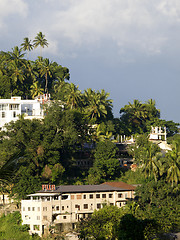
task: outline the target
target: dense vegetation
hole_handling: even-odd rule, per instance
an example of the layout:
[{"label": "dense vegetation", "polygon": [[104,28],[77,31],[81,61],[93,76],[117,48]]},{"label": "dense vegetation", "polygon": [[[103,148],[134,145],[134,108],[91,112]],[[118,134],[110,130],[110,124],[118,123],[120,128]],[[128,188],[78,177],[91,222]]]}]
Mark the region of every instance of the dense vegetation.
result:
[{"label": "dense vegetation", "polygon": [[2,240],[6,239],[8,240],[12,239],[17,240],[27,240],[34,239],[32,240],[37,240],[41,239],[37,236],[29,236],[28,229],[29,228],[25,225],[21,225],[21,216],[19,212],[15,212],[11,214],[9,214],[6,216],[4,216],[4,215],[0,217],[0,239]]},{"label": "dense vegetation", "polygon": [[[47,59],[40,56],[34,61],[25,58],[25,51],[30,51],[39,46],[43,49],[48,43],[41,31],[32,42],[26,37],[20,47],[14,47],[11,52],[0,52],[0,98],[9,98],[15,95],[20,96],[24,99],[30,99],[44,93],[50,93],[52,102],[50,106],[45,106],[46,115],[43,120],[25,120],[22,115],[18,121],[6,124],[6,131],[0,131],[0,186],[1,192],[8,192],[13,197],[18,200],[26,197],[26,195],[39,189],[42,183],[65,184],[90,184],[101,183],[105,181],[120,180],[135,184],[142,184],[138,187],[136,202],[129,204],[124,210],[111,207],[106,207],[98,212],[94,213],[92,218],[81,223],[79,228],[82,238],[86,235],[93,239],[135,239],[130,235],[138,232],[136,239],[152,239],[152,235],[158,240],[163,232],[179,230],[180,217],[175,213],[180,213],[179,196],[180,166],[180,138],[178,133],[178,124],[173,122],[160,119],[160,110],[156,108],[155,101],[151,99],[144,103],[137,100],[121,108],[119,118],[114,118],[112,110],[113,105],[108,93],[104,90],[98,91],[89,89],[82,91],[74,84],[69,82],[70,78],[69,69]],[[125,170],[120,167],[118,158],[120,157],[119,151],[115,144],[121,135],[131,136],[133,134],[136,138],[136,143],[128,151],[129,156],[133,157],[136,164],[140,167],[134,172]],[[148,141],[148,135],[152,126],[167,127],[168,140],[173,150],[163,154],[158,146]],[[90,159],[94,165],[88,170],[79,168],[76,164],[76,159]],[[129,230],[130,225],[134,225],[134,232]],[[4,232],[0,229],[2,237]]]}]

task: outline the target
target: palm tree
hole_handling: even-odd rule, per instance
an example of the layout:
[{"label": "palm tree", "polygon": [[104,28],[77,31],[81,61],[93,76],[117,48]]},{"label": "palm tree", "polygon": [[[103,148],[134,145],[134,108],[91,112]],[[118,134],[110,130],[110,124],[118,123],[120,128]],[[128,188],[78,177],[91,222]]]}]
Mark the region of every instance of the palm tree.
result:
[{"label": "palm tree", "polygon": [[53,70],[53,66],[51,62],[50,63],[49,59],[45,58],[44,61],[42,58],[42,61],[39,61],[39,65],[41,77],[43,77],[44,75],[45,79],[45,93],[49,92],[48,91],[48,79],[52,77]]},{"label": "palm tree", "polygon": [[139,132],[143,133],[142,132],[143,122],[144,121],[147,119],[147,112],[145,107],[139,100],[135,99],[132,104],[129,101],[129,105],[126,105],[120,110],[121,118],[124,121],[128,124],[132,126],[132,133]]},{"label": "palm tree", "polygon": [[33,44],[31,44],[31,39],[30,41],[28,37],[27,37],[23,39],[25,40],[24,41],[21,45],[23,50],[26,51],[31,52],[29,51],[33,50]]},{"label": "palm tree", "polygon": [[66,85],[67,86],[65,92],[66,92],[65,97],[65,99],[68,107],[69,105],[70,109],[77,108],[81,106],[81,91],[79,90],[78,89],[79,86],[75,86],[75,84],[71,83]]},{"label": "palm tree", "polygon": [[180,146],[179,142],[175,141],[172,144],[172,151],[170,151],[166,154],[167,160],[167,180],[169,183],[170,181],[173,187],[174,182],[177,185],[180,180]]},{"label": "palm tree", "polygon": [[15,84],[16,83],[19,81],[22,84],[25,79],[25,71],[27,62],[24,58],[25,53],[22,53],[22,50],[17,46],[16,46],[11,50],[13,50],[12,52],[8,52],[6,56],[7,58],[7,62],[9,63],[8,67],[10,72],[11,72],[11,78]]},{"label": "palm tree", "polygon": [[37,48],[39,45],[41,48],[41,54],[40,54],[42,57],[42,47],[43,49],[46,45],[48,48],[48,43],[46,39],[45,40],[45,36],[46,35],[42,34],[42,32],[39,32],[33,41],[34,45],[34,48]]},{"label": "palm tree", "polygon": [[0,167],[0,183],[6,183],[11,181],[12,180],[12,176],[14,173],[17,166],[18,161],[20,158],[20,152],[16,154],[9,158],[9,160]]},{"label": "palm tree", "polygon": [[111,107],[111,100],[109,100],[106,98],[110,95],[107,93],[106,94],[104,90],[100,91],[102,92],[97,91],[97,94],[94,89],[93,91],[90,87],[89,89],[85,90],[84,96],[85,100],[85,111],[88,116],[93,120],[94,119],[95,121],[100,119],[106,117],[107,113],[107,108],[110,107]]},{"label": "palm tree", "polygon": [[38,81],[36,81],[36,83],[35,81],[31,87],[31,90],[30,91],[32,95],[32,98],[36,98],[35,97],[43,94],[43,87],[42,89]]},{"label": "palm tree", "polygon": [[162,175],[163,171],[164,167],[163,169],[162,153],[161,153],[159,148],[156,144],[148,142],[147,143],[143,145],[138,145],[137,143],[135,147],[132,147],[131,152],[134,154],[135,160],[140,166],[140,167],[143,173],[144,172],[146,177],[150,177],[152,174],[156,182],[161,175]]}]

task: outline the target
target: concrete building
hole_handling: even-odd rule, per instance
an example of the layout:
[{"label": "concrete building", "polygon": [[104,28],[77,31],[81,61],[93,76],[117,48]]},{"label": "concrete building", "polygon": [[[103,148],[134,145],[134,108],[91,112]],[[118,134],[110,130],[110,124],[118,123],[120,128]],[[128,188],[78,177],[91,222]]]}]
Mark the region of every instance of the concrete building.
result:
[{"label": "concrete building", "polygon": [[61,231],[66,231],[74,229],[76,224],[81,218],[85,218],[92,214],[95,209],[97,210],[102,208],[103,204],[108,204],[120,207],[124,206],[128,200],[134,198],[134,193],[135,187],[131,185],[120,182],[108,182],[103,184],[97,185],[63,185],[56,187],[53,185],[43,185],[42,190],[36,193],[28,195],[29,199],[21,201],[21,212],[23,224],[28,224],[30,228],[30,234],[34,233],[38,233],[40,236],[49,230],[49,226],[56,226]]},{"label": "concrete building", "polygon": [[10,123],[9,122],[18,120],[19,116],[20,115],[24,114],[24,118],[27,119],[39,118],[40,119],[44,117],[43,104],[47,101],[49,100],[50,96],[49,94],[45,94],[41,96],[40,96],[33,100],[22,100],[21,97],[15,96],[17,97],[11,97],[11,99],[0,99],[0,129],[2,129],[6,123]]}]

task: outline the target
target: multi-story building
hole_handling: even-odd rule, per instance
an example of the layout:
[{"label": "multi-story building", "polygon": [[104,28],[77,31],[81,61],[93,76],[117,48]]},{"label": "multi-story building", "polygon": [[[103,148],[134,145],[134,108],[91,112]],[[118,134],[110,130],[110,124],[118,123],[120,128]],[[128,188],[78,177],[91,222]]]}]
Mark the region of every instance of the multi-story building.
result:
[{"label": "multi-story building", "polygon": [[0,129],[3,128],[6,123],[10,123],[9,122],[18,120],[19,115],[20,115],[24,114],[24,118],[26,119],[41,118],[39,119],[43,118],[44,114],[43,107],[43,103],[49,99],[49,94],[45,94],[41,96],[40,96],[33,100],[22,100],[21,97],[11,97],[11,99],[0,99]]},{"label": "multi-story building", "polygon": [[43,185],[42,190],[36,193],[28,195],[29,199],[21,201],[21,212],[23,224],[28,224],[30,228],[30,234],[37,233],[41,236],[50,226],[56,226],[60,231],[64,231],[69,230],[74,228],[76,223],[82,218],[85,218],[92,214],[95,209],[97,210],[102,208],[103,204],[108,204],[116,206],[121,207],[125,205],[128,199],[133,199],[135,187],[131,185],[120,182],[108,182],[103,184],[97,185],[63,185],[56,187],[53,185]]}]

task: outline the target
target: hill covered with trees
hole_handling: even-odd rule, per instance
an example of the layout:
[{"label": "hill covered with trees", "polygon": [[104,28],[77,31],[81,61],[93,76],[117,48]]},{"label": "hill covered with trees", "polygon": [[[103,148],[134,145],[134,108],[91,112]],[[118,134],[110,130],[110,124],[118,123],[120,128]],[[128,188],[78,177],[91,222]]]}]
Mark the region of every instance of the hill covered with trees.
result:
[{"label": "hill covered with trees", "polygon": [[[105,181],[122,180],[134,184],[142,184],[137,190],[136,202],[129,205],[125,216],[117,209],[112,210],[116,217],[122,215],[118,221],[106,222],[103,214],[107,214],[105,209],[95,214],[88,224],[96,225],[96,218],[104,217],[104,235],[97,238],[92,234],[92,230],[87,228],[87,222],[83,222],[80,231],[83,238],[85,232],[92,239],[123,239],[118,236],[125,233],[126,239],[134,239],[121,229],[128,221],[138,226],[143,225],[139,237],[152,226],[153,231],[158,233],[179,230],[179,215],[175,214],[180,212],[179,197],[180,165],[180,138],[178,132],[178,124],[171,121],[167,121],[160,118],[160,110],[156,108],[155,101],[151,99],[144,103],[136,100],[120,108],[120,118],[113,118],[113,102],[106,90],[97,91],[90,88],[82,91],[70,81],[70,72],[68,68],[42,57],[42,50],[40,55],[34,62],[25,57],[27,52],[38,46],[42,49],[48,47],[48,43],[41,31],[32,42],[26,37],[20,47],[16,46],[9,52],[0,51],[0,97],[4,99],[19,95],[23,99],[30,99],[47,92],[51,95],[51,104],[45,107],[46,115],[43,120],[26,120],[22,115],[16,122],[12,122],[6,125],[6,131],[0,131],[0,187],[2,193],[8,192],[15,199],[19,200],[40,189],[41,185],[45,183],[62,184],[90,184],[101,183]],[[135,136],[137,142],[127,151],[139,168],[134,172],[122,169],[119,163],[119,151],[115,144],[118,140],[120,135]],[[162,154],[160,148],[147,140],[152,126],[166,127],[169,142],[172,147],[172,151]],[[90,169],[81,169],[77,165],[75,160],[85,158],[92,160],[93,164]],[[113,235],[116,228],[120,229]],[[143,237],[138,239],[151,239]]]}]

